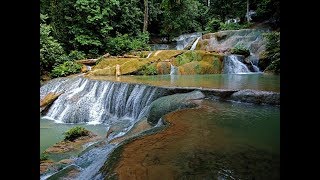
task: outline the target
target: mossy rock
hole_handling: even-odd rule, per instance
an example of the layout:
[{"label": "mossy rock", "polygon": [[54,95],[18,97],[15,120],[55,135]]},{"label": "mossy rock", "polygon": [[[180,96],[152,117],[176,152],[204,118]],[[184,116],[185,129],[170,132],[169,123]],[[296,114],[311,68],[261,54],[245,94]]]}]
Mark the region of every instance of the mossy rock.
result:
[{"label": "mossy rock", "polygon": [[221,64],[220,60],[214,60],[213,63],[209,63],[205,61],[194,61],[183,65],[178,67],[179,73],[179,74],[184,75],[203,74],[220,74],[222,70],[222,62]]},{"label": "mossy rock", "polygon": [[170,62],[159,62],[159,64],[158,62],[156,66],[157,72],[157,74],[161,74],[162,75],[166,74],[170,74],[171,66]]},{"label": "mossy rock", "polygon": [[[122,75],[133,74],[137,74],[141,73],[146,69],[151,68],[155,70],[156,70],[156,65],[152,65],[149,67],[150,64],[161,61],[169,59],[172,59],[186,51],[180,50],[158,50],[160,51],[156,51],[152,52],[152,55],[148,58],[139,58],[132,56],[128,58],[119,57],[119,58],[112,57],[108,58],[104,58],[89,72],[89,76],[98,76],[111,75],[115,75],[115,68],[117,64],[120,65],[120,71]],[[141,52],[146,54],[148,51],[144,52]],[[138,71],[143,71],[141,72]]]},{"label": "mossy rock", "polygon": [[204,98],[205,96],[202,92],[198,91],[192,91],[192,92],[180,94],[176,94],[162,97],[158,99],[151,103],[150,108],[150,113],[148,117],[148,122],[153,125],[157,124],[159,119],[164,115],[169,113],[170,112],[181,109],[195,107],[196,105],[188,100],[199,99]]}]

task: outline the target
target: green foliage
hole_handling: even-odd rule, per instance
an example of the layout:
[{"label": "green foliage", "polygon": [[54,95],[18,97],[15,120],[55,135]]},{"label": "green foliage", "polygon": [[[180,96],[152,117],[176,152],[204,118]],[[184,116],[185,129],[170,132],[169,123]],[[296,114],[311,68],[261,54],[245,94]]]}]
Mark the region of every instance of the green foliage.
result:
[{"label": "green foliage", "polygon": [[40,27],[40,75],[42,75],[46,72],[50,72],[54,66],[64,62],[64,61],[68,60],[68,58],[65,54],[65,53],[62,47],[51,35],[51,31],[52,29],[50,25],[45,24],[46,20],[49,17],[46,15],[40,14],[40,18],[41,22]]},{"label": "green foliage", "polygon": [[221,21],[218,19],[213,18],[213,19],[210,20],[207,24],[205,30],[211,32],[216,32],[221,29],[220,28]]},{"label": "green foliage", "polygon": [[83,136],[87,136],[89,135],[89,131],[82,127],[78,126],[77,126],[75,127],[74,127],[70,129],[64,133],[65,137],[64,138],[65,141],[73,141],[78,138]]},{"label": "green foliage", "polygon": [[149,35],[146,33],[142,33],[135,37],[131,37],[127,34],[121,35],[120,34],[116,37],[114,38],[110,38],[107,44],[107,48],[106,51],[110,53],[112,55],[121,55],[130,51],[143,50],[149,50],[150,48],[148,45]]},{"label": "green foliage", "polygon": [[166,0],[162,1],[161,6],[163,9],[163,17],[162,26],[160,32],[163,35],[169,37],[169,39],[176,36],[180,35],[183,33],[187,33],[191,32],[200,31],[201,29],[201,24],[197,20],[199,17],[199,9],[200,3],[197,1],[193,0],[189,0],[179,1],[179,3],[171,0]]},{"label": "green foliage", "polygon": [[250,55],[250,53],[249,49],[241,45],[236,45],[235,47],[231,49],[230,53],[232,54],[236,54],[243,55],[246,57]]},{"label": "green foliage", "polygon": [[265,33],[264,36],[265,37],[267,41],[266,48],[265,56],[266,56],[264,61],[268,63],[265,66],[267,65],[266,71],[272,72],[275,73],[280,73],[280,32],[271,32],[269,33]]},{"label": "green foliage", "polygon": [[257,8],[256,10],[257,14],[255,18],[258,22],[259,21],[269,20],[269,21],[274,28],[276,28],[280,26],[280,0],[259,0],[257,3]]},{"label": "green foliage", "polygon": [[40,157],[40,161],[43,161],[48,160],[49,156],[46,154],[45,153],[41,153]]},{"label": "green foliage", "polygon": [[146,65],[142,67],[142,68],[139,72],[144,75],[157,75],[157,69],[155,65],[156,64],[149,64],[151,65]]},{"label": "green foliage", "polygon": [[82,66],[80,64],[76,63],[73,61],[67,61],[55,67],[54,68],[52,71],[51,76],[54,77],[60,77],[67,76],[71,74],[79,73],[81,69]]},{"label": "green foliage", "polygon": [[232,18],[241,17],[245,16],[246,10],[246,1],[242,0],[211,0],[210,5],[210,9],[208,15],[219,19],[224,22],[225,21],[229,18]]},{"label": "green foliage", "polygon": [[188,63],[192,61],[201,61],[202,58],[200,54],[199,54],[194,51],[187,51],[187,52],[180,55],[176,57],[177,65],[180,66],[184,64]]},{"label": "green foliage", "polygon": [[68,56],[69,59],[72,60],[78,60],[85,59],[85,53],[84,53],[80,51],[74,50],[70,52]]}]

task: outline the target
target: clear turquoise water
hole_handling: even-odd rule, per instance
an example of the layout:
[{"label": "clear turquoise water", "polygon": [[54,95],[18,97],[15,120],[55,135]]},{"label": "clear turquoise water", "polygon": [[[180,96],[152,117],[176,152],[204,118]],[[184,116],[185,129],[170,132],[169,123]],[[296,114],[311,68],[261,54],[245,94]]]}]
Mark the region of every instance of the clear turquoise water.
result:
[{"label": "clear turquoise water", "polygon": [[[175,121],[182,121],[189,131],[180,138],[175,138],[174,141],[167,137],[164,142],[171,142],[162,144],[167,150],[160,149],[148,152],[148,154],[156,154],[162,164],[171,167],[178,169],[175,175],[181,179],[280,179],[280,108],[272,106],[261,106],[249,104],[212,101],[206,100],[198,101],[200,107],[192,109],[181,110],[172,114],[169,114],[165,117]],[[170,154],[170,161],[165,161],[167,154]]]},{"label": "clear turquoise water", "polygon": [[75,126],[81,126],[86,128],[94,133],[103,137],[105,136],[107,132],[107,128],[105,125],[101,124],[96,125],[78,124],[69,124],[55,123],[54,121],[46,119],[40,118],[40,153],[41,153],[49,147],[58,142],[62,140],[63,140],[64,136],[63,133]]}]

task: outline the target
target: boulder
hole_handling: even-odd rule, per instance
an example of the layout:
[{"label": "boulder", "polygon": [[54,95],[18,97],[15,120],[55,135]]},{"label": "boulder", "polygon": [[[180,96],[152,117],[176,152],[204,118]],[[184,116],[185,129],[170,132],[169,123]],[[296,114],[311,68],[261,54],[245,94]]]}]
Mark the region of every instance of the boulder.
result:
[{"label": "boulder", "polygon": [[191,108],[196,106],[198,106],[190,101],[190,100],[201,99],[205,97],[205,95],[200,91],[193,91],[188,93],[176,94],[162,97],[152,102],[150,106],[150,112],[147,119],[148,122],[153,125],[156,125],[161,117],[166,114],[173,111],[180,110],[178,109]]}]

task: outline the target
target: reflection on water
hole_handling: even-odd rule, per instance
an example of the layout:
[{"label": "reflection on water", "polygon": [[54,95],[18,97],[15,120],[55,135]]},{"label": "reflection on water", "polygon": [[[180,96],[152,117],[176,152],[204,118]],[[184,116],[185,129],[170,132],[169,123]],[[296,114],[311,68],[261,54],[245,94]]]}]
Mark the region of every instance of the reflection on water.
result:
[{"label": "reflection on water", "polygon": [[250,74],[220,74],[198,75],[167,75],[145,76],[121,76],[116,78],[115,76],[100,76],[90,77],[93,79],[107,80],[123,82],[136,83],[140,83],[158,86],[169,86],[192,87],[214,88],[231,89],[251,89],[271,91],[280,92],[280,75],[272,75],[260,73],[252,73]]}]

